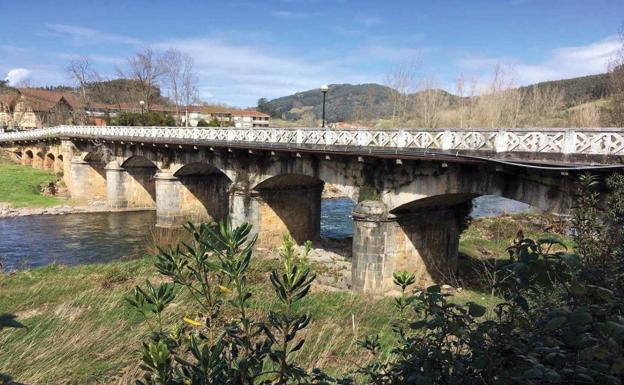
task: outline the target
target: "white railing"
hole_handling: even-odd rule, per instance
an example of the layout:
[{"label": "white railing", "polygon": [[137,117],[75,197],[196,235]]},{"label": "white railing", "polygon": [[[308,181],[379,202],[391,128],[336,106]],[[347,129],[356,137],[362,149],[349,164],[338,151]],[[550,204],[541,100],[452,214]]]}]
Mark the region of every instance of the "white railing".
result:
[{"label": "white railing", "polygon": [[8,142],[63,137],[117,138],[136,141],[165,140],[185,141],[190,144],[205,142],[243,142],[259,144],[370,147],[404,150],[408,149],[421,150],[509,152],[616,155],[624,155],[624,128],[570,129],[396,129],[381,130],[357,129],[285,128],[258,127],[253,129],[228,127],[218,128],[144,127],[102,126],[59,126],[48,128],[18,132],[0,133],[0,142]]}]

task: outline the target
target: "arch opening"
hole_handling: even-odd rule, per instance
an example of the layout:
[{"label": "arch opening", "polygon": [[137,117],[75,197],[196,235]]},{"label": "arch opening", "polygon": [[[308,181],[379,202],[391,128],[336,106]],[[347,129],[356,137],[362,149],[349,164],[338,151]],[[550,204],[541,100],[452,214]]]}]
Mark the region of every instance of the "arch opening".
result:
[{"label": "arch opening", "polygon": [[320,179],[302,174],[283,174],[269,178],[255,186],[256,206],[258,226],[260,234],[258,246],[262,248],[272,248],[279,247],[282,242],[283,235],[287,234],[291,236],[296,243],[302,244],[308,240],[313,241],[320,241],[321,227],[321,194],[325,183]]},{"label": "arch opening", "polygon": [[55,157],[52,153],[48,153],[45,158],[44,165],[44,169],[49,170],[54,170],[55,164]]},{"label": "arch opening", "polygon": [[[533,212],[541,212],[541,210],[525,203],[500,196],[465,193],[439,195],[425,198],[406,203],[390,211],[396,218],[394,261],[394,270],[405,270],[415,272],[419,285],[426,286],[435,283],[450,283],[462,281],[464,286],[479,289],[469,284],[476,269],[489,269],[488,274],[492,274],[499,258],[506,256],[505,249],[523,227],[515,225],[517,219],[505,217],[506,214]],[[490,229],[491,224],[503,224],[505,228]],[[557,217],[547,219],[544,215],[538,216],[551,223]],[[498,216],[504,217],[496,220],[489,219]],[[495,254],[498,249],[502,250],[501,255]],[[487,227],[486,231],[480,231],[483,226]]]},{"label": "arch opening", "polygon": [[44,152],[38,151],[33,158],[32,166],[35,168],[42,169],[44,168],[44,161],[45,155],[42,153]]},{"label": "arch opening", "polygon": [[198,222],[216,222],[224,218],[229,215],[230,196],[229,192],[232,181],[227,175],[217,168],[209,164],[198,162],[194,162],[185,165],[179,169],[173,174],[176,179],[176,193],[179,204],[179,211],[176,215],[178,224],[182,224],[187,221]]},{"label": "arch opening", "polygon": [[24,165],[31,165],[33,161],[34,157],[34,155],[32,151],[30,150],[26,150],[24,153],[23,159],[22,160]]},{"label": "arch opening", "polygon": [[126,172],[126,177],[123,183],[123,187],[126,203],[131,208],[154,208],[156,204],[156,183],[154,178],[159,169],[151,160],[141,156],[132,156],[124,161],[121,166]]}]

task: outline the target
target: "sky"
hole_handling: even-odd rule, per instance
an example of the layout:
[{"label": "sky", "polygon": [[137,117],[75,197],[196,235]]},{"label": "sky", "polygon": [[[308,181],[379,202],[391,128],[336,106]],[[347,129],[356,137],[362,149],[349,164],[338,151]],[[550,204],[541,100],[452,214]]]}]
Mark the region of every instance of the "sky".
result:
[{"label": "sky", "polygon": [[194,57],[201,98],[206,101],[244,107],[255,105],[259,97],[274,98],[330,84],[386,83],[388,76],[409,62],[415,72],[414,88],[426,78],[452,92],[459,76],[485,83],[497,64],[502,65],[518,85],[605,72],[607,61],[621,45],[617,36],[624,22],[624,0],[438,0],[434,1],[398,0],[288,0],[176,1],[142,0],[123,1],[97,0],[56,1],[0,0],[0,78],[8,79],[11,84],[50,85],[71,84],[64,68],[73,57],[89,56],[102,76],[113,79],[117,68],[124,68],[127,57],[146,47],[161,50],[176,48]]}]

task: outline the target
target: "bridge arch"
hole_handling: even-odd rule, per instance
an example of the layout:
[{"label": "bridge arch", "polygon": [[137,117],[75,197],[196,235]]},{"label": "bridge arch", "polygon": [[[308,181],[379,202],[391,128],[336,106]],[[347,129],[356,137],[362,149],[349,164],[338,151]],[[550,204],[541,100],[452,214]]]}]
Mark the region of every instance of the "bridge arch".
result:
[{"label": "bridge arch", "polygon": [[109,162],[106,167],[107,191],[107,196],[109,207],[116,209],[124,208],[143,209],[153,209],[156,205],[156,183],[154,178],[159,169],[153,161],[141,155],[135,155],[129,157],[122,161],[121,165],[116,161]]},{"label": "bridge arch", "polygon": [[69,170],[69,182],[68,189],[72,199],[81,204],[105,201],[107,196],[107,185],[105,164],[100,154],[96,152],[83,152],[74,155],[70,161]]},{"label": "bridge arch", "polygon": [[315,241],[320,238],[321,220],[321,197],[324,185],[324,181],[317,177],[298,173],[286,173],[270,177],[254,185],[251,191],[251,197],[246,211],[254,213],[254,221],[260,235],[257,247],[264,248],[274,248],[281,245],[283,236],[288,233],[296,243],[301,244],[308,240]]},{"label": "bridge arch", "polygon": [[22,157],[22,164],[27,165],[32,165],[32,164],[34,157],[32,150],[28,149],[24,151],[24,153]]},{"label": "bridge arch", "polygon": [[46,154],[44,162],[44,169],[49,170],[54,170],[55,168],[55,164],[56,158],[54,154],[50,153],[49,153],[47,154]]},{"label": "bridge arch", "polygon": [[162,227],[174,227],[182,225],[188,221],[195,222],[215,222],[228,216],[230,199],[229,191],[233,181],[220,169],[206,162],[191,162],[156,176],[156,192],[157,224]]},{"label": "bridge arch", "polygon": [[63,172],[64,170],[64,158],[62,154],[58,154],[58,155],[56,158],[56,171],[59,172]]},{"label": "bridge arch", "polygon": [[45,156],[43,152],[41,151],[37,151],[34,156],[32,164],[33,168],[44,169],[44,160]]}]

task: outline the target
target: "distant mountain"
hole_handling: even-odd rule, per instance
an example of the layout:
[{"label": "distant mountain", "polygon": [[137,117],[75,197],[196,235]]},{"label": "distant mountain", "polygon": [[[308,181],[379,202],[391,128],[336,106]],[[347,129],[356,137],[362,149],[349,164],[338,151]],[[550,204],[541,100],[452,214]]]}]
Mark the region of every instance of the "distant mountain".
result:
[{"label": "distant mountain", "polygon": [[[574,78],[536,83],[537,88],[556,87],[563,91],[564,101],[567,107],[605,98],[609,96],[609,74],[605,73]],[[521,89],[526,89],[534,85],[523,87]]]},{"label": "distant mountain", "polygon": [[[368,119],[380,116],[389,116],[392,110],[391,97],[396,91],[388,87],[377,84],[363,84],[359,85],[343,84],[331,84],[327,93],[326,108],[326,116],[329,121],[347,121],[357,119]],[[322,92],[318,89],[313,89],[269,101],[273,109],[272,115],[288,120],[297,120],[302,118],[307,114],[311,114],[318,119],[322,113]]]},{"label": "distant mountain", "polygon": [[[329,86],[326,103],[326,117],[329,122],[364,120],[383,118],[388,118],[392,116],[393,95],[396,95],[396,91],[386,86],[372,83],[359,85],[345,84],[333,84]],[[556,87],[562,91],[565,108],[583,103],[608,97],[608,74],[600,74],[562,80],[543,82],[534,85],[540,88]],[[320,119],[322,111],[322,94],[320,89],[314,89],[270,100],[271,111],[265,111],[273,116],[293,121],[309,117],[315,119]],[[446,94],[451,108],[462,98],[442,90],[436,90]],[[410,100],[415,98],[419,93],[409,95]],[[521,89],[527,89],[533,85],[521,87]]]}]

